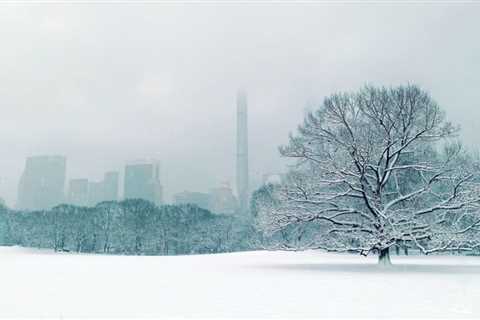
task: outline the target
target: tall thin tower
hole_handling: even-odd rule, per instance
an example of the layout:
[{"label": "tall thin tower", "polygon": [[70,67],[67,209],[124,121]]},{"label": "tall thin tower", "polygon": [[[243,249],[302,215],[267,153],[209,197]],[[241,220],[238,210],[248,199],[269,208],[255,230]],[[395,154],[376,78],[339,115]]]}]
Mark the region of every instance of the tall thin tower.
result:
[{"label": "tall thin tower", "polygon": [[237,194],[239,202],[239,212],[245,215],[248,211],[248,140],[248,130],[247,107],[247,96],[245,91],[238,91],[236,100],[237,108],[237,163],[236,174]]}]

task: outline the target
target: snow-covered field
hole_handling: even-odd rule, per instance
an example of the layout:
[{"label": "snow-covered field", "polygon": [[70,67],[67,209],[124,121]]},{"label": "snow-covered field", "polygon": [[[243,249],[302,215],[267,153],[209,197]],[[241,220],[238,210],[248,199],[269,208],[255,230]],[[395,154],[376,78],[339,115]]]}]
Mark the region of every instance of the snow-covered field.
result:
[{"label": "snow-covered field", "polygon": [[144,257],[56,254],[50,252],[18,248],[0,247],[0,317],[32,316],[65,317],[103,316],[126,317],[154,316],[159,317],[334,317],[459,317],[480,318],[480,257],[392,257],[396,266],[387,271],[378,267],[374,258],[313,252],[255,252],[209,255],[166,257]]}]

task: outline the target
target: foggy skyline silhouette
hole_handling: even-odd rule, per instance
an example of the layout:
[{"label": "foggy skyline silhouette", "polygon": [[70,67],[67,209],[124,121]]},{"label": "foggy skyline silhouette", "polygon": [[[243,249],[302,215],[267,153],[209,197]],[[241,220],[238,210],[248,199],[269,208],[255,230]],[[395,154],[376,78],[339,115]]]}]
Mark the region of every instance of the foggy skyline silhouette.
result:
[{"label": "foggy skyline silhouette", "polygon": [[78,178],[100,180],[105,171],[114,170],[123,173],[125,164],[136,159],[153,157],[161,160],[165,198],[169,202],[173,194],[185,190],[205,192],[227,180],[235,186],[236,130],[235,96],[239,87],[248,91],[250,179],[258,181],[263,173],[284,171],[286,161],[280,158],[277,147],[287,142],[289,132],[295,131],[306,111],[320,105],[324,97],[334,92],[355,90],[366,84],[391,86],[413,82],[426,89],[447,113],[447,119],[462,126],[461,139],[475,150],[479,142],[476,126],[480,111],[477,105],[480,100],[478,53],[480,44],[477,40],[479,5],[366,4],[358,5],[308,4],[290,5],[246,4],[210,5],[112,4],[105,3],[93,5],[72,4],[0,5],[0,36],[2,40],[0,55],[0,99],[2,114],[0,141],[3,151],[0,160],[0,195],[11,207],[15,204],[19,180],[28,155],[59,154],[67,157],[67,179]]}]

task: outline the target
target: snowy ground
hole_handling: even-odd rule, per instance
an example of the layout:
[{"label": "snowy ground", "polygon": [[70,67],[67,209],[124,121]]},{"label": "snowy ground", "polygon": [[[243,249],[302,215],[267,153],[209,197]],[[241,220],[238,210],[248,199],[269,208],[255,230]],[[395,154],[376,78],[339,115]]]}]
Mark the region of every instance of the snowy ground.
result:
[{"label": "snowy ground", "polygon": [[65,317],[103,316],[126,317],[154,316],[159,317],[349,317],[459,317],[480,318],[480,258],[468,257],[392,257],[396,266],[387,272],[375,264],[375,259],[313,252],[257,252],[196,256],[160,257],[144,257],[56,254],[50,252],[17,248],[0,247],[0,317],[32,316]]}]

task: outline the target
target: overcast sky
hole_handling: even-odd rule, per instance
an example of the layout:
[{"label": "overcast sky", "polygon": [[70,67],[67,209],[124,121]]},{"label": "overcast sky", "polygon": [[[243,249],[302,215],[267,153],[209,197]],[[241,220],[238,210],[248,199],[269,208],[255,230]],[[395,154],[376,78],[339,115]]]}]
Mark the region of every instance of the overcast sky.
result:
[{"label": "overcast sky", "polygon": [[277,146],[287,141],[288,133],[296,128],[307,108],[335,91],[356,89],[366,83],[390,86],[409,82],[421,85],[445,108],[450,119],[462,126],[464,140],[476,148],[480,142],[477,128],[480,117],[480,5],[471,4],[453,5],[379,5],[283,4],[279,5],[231,4],[87,4],[0,5],[0,178],[0,195],[11,205],[15,204],[17,185],[27,155],[60,154],[67,156],[67,174],[69,178],[100,179],[105,170],[123,170],[125,163],[143,157],[156,157],[162,161],[167,200],[173,193],[185,190],[207,191],[226,180],[235,186],[235,93],[239,87],[247,88],[249,104],[250,167],[253,181],[266,172],[282,170],[283,163],[279,158]]}]

